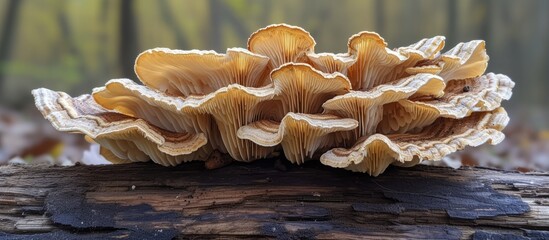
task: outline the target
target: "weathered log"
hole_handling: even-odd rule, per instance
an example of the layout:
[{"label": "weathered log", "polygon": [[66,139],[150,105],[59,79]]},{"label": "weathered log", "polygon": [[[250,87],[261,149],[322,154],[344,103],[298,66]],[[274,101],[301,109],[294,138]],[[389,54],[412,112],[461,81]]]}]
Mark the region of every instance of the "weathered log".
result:
[{"label": "weathered log", "polygon": [[106,239],[184,239],[234,238],[329,239],[400,238],[471,239],[500,238],[549,239],[549,173],[520,173],[478,168],[453,169],[437,167],[421,166],[410,168],[391,168],[379,177],[375,177],[321,166],[317,163],[307,163],[304,167],[281,165],[279,160],[270,159],[249,164],[235,164],[215,170],[205,170],[202,163],[189,163],[172,169],[151,164],[136,164],[101,166],[48,167],[24,166],[0,166],[0,238],[17,239]]}]

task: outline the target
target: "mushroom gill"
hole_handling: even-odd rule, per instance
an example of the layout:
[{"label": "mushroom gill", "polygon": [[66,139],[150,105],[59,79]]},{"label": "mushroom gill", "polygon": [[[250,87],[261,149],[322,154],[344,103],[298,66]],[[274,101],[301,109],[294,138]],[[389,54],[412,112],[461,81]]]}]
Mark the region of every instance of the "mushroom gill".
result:
[{"label": "mushroom gill", "polygon": [[244,86],[257,87],[264,86],[269,83],[267,65],[270,59],[264,56],[252,53],[245,49],[239,48],[228,48],[226,54],[219,54],[214,51],[206,51],[192,50],[188,51],[167,49],[168,48],[156,48],[145,51],[137,57],[135,65],[135,71],[139,79],[148,87],[177,96],[204,95],[231,84],[239,84]]},{"label": "mushroom gill", "polygon": [[498,108],[493,111],[487,112],[477,112],[468,117],[461,119],[439,119],[432,126],[417,133],[391,134],[387,135],[375,134],[360,140],[351,149],[336,148],[329,151],[321,156],[320,161],[326,165],[338,168],[345,168],[353,171],[366,172],[371,175],[376,176],[383,172],[389,165],[395,162],[405,163],[412,162],[416,159],[429,160],[439,160],[446,155],[469,146],[477,146],[486,142],[496,144],[504,140],[504,134],[500,131],[507,125],[509,118],[503,108]]},{"label": "mushroom gill", "polygon": [[242,139],[248,139],[262,146],[270,147],[281,144],[285,155],[288,160],[293,163],[302,164],[307,158],[311,159],[318,149],[328,146],[333,147],[335,137],[329,135],[336,132],[351,130],[357,127],[357,121],[349,118],[341,118],[334,115],[322,114],[306,114],[289,112],[280,123],[268,120],[264,120],[258,121],[240,128],[238,131],[238,137]]},{"label": "mushroom gill", "polygon": [[201,133],[170,132],[150,124],[142,119],[132,117],[107,110],[100,106],[87,94],[73,99],[67,94],[40,88],[32,91],[38,108],[57,130],[71,132],[81,132],[112,152],[118,158],[137,162],[152,160],[157,163],[166,166],[174,166],[182,162],[205,157],[212,150],[202,148],[208,141],[205,135]]},{"label": "mushroom gill", "polygon": [[294,63],[307,62],[307,54],[313,52],[316,42],[310,34],[302,28],[285,24],[274,24],[258,30],[252,34],[248,40],[247,46],[249,51],[268,57],[270,60],[270,68],[273,69],[277,68],[285,63],[294,62]]},{"label": "mushroom gill", "polygon": [[116,79],[108,81],[105,86],[94,89],[92,94],[73,98],[66,94],[41,88],[33,91],[37,108],[60,131],[81,133],[101,145],[101,154],[115,163],[137,162],[150,160],[167,167],[191,160],[205,160],[215,152],[228,154],[237,161],[252,161],[270,156],[273,152],[282,149],[286,158],[297,165],[320,157],[321,164],[362,172],[377,176],[390,165],[410,167],[424,160],[438,160],[448,154],[470,146],[477,146],[486,142],[496,144],[505,137],[501,132],[509,120],[500,102],[510,99],[515,82],[504,75],[485,72],[489,58],[482,40],[461,43],[441,54],[446,39],[442,36],[423,39],[408,46],[389,49],[384,39],[376,33],[363,31],[350,37],[347,53],[314,53],[315,41],[309,33],[302,28],[283,24],[275,24],[255,31],[248,40],[247,48],[230,48],[224,53],[196,50],[191,51],[156,48],[140,53],[135,62],[135,71],[144,86],[128,79]]},{"label": "mushroom gill", "polygon": [[437,98],[431,98],[412,100],[401,100],[385,107],[383,113],[383,119],[378,126],[378,131],[385,134],[394,133],[404,133],[411,130],[429,125],[437,119],[441,117],[458,119],[468,116],[474,112],[493,110],[500,106],[502,100],[508,100],[511,96],[514,83],[506,75],[489,73],[480,77],[474,78],[455,80],[448,82],[443,95]]}]

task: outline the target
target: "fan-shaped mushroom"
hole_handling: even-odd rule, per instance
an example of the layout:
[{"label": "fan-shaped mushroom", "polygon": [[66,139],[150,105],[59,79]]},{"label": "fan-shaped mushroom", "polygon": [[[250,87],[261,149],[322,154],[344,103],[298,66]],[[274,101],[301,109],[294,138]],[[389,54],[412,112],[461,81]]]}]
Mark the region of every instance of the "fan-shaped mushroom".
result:
[{"label": "fan-shaped mushroom", "polygon": [[449,82],[444,90],[445,94],[438,98],[425,99],[416,101],[412,100],[401,100],[385,107],[383,113],[383,119],[378,127],[379,132],[384,133],[403,133],[416,128],[420,128],[431,124],[439,117],[459,119],[468,116],[473,112],[484,111],[490,111],[500,106],[502,100],[508,100],[511,96],[514,83],[506,75],[489,73],[489,74],[476,78],[453,80]]},{"label": "fan-shaped mushroom", "polygon": [[[454,151],[488,142],[495,144],[503,139],[502,129],[508,122],[507,114],[501,107],[501,102],[510,98],[514,84],[507,76],[491,73],[484,75],[488,60],[484,42],[480,40],[461,43],[441,55],[446,39],[441,36],[426,38],[408,46],[390,50],[381,35],[371,32],[361,32],[348,39],[348,53],[314,53],[315,40],[302,28],[281,24],[275,24],[259,30],[251,35],[248,41],[248,49],[230,48],[223,54],[212,51],[188,51],[157,48],[145,51],[136,58],[135,72],[144,85],[140,85],[128,79],[112,79],[103,87],[94,89],[93,94],[72,98],[66,94],[45,89],[33,90],[37,108],[58,130],[82,133],[101,145],[101,154],[116,163],[152,160],[167,167],[191,160],[201,160],[227,153],[237,161],[251,161],[269,156],[272,152],[281,148],[289,161],[298,164],[321,155],[320,162],[329,166],[378,175],[390,165],[412,166],[424,160],[437,160]],[[208,167],[221,165],[208,163]]]},{"label": "fan-shaped mushroom", "polygon": [[271,69],[277,68],[285,63],[294,62],[294,63],[303,62],[307,62],[307,53],[313,53],[316,42],[308,32],[301,28],[284,24],[275,24],[258,30],[251,35],[248,41],[248,49],[252,52],[267,56],[270,60]]},{"label": "fan-shaped mushroom", "polygon": [[326,113],[329,113],[358,120],[359,126],[352,137],[355,140],[362,136],[367,136],[373,134],[380,121],[382,120],[383,106],[386,104],[409,98],[414,95],[424,95],[437,96],[441,95],[445,85],[442,78],[434,75],[426,74],[417,74],[386,85],[380,85],[368,91],[353,91],[343,95],[337,96],[327,101],[322,105]]},{"label": "fan-shaped mushroom", "polygon": [[348,46],[350,55],[356,56],[356,63],[349,67],[348,71],[349,79],[353,85],[353,89],[360,90],[367,90],[384,83],[388,83],[395,80],[406,76],[406,69],[414,66],[422,60],[428,60],[438,53],[444,45],[444,37],[436,37],[429,39],[424,39],[417,43],[407,47],[397,49],[396,51],[388,49],[387,44],[382,37],[376,33],[370,32],[362,32],[352,36],[349,40]]},{"label": "fan-shaped mushroom", "polygon": [[346,118],[340,118],[334,115],[318,114],[303,114],[290,112],[282,119],[281,123],[268,120],[264,120],[252,123],[239,129],[238,133],[238,137],[244,139],[248,139],[259,145],[269,147],[281,144],[287,159],[293,163],[299,164],[304,162],[306,157],[312,158],[314,153],[320,148],[333,145],[334,137],[328,134],[336,132],[351,130],[357,127],[357,120]]},{"label": "fan-shaped mushroom", "polygon": [[302,64],[289,63],[281,66],[280,68],[273,70],[271,77],[274,87],[274,93],[277,99],[280,99],[282,107],[284,113],[292,112],[299,113],[320,113],[322,105],[326,100],[338,95],[349,92],[351,86],[349,81],[342,73],[326,74],[314,69],[310,65]]},{"label": "fan-shaped mushroom", "polygon": [[151,159],[157,163],[167,166],[173,166],[182,162],[204,157],[208,154],[209,149],[200,149],[208,142],[205,134],[181,133],[170,132],[149,124],[145,121],[107,110],[95,103],[90,95],[84,95],[77,98],[72,98],[64,93],[41,88],[33,91],[38,108],[57,130],[84,133],[108,149],[118,158],[133,161],[147,161]]},{"label": "fan-shaped mushroom", "polygon": [[376,176],[383,172],[390,164],[396,161],[403,163],[414,161],[414,158],[425,160],[438,160],[448,154],[469,146],[477,146],[488,141],[492,144],[496,144],[504,140],[504,135],[500,132],[507,124],[509,119],[502,107],[490,112],[479,112],[463,119],[439,119],[432,127],[415,134],[398,134],[388,135],[376,134],[358,141],[356,145],[349,149],[335,148],[321,156],[320,161],[325,164],[333,167],[344,168],[355,171],[366,172],[371,175]]},{"label": "fan-shaped mushroom", "polygon": [[239,84],[245,86],[256,87],[265,86],[270,82],[267,76],[269,72],[267,66],[270,59],[264,56],[252,53],[245,49],[239,48],[232,48],[228,49],[226,54],[219,54],[214,51],[202,51],[194,50],[188,51],[165,49],[167,48],[155,48],[142,53],[136,58],[135,71],[140,80],[147,86],[175,96],[181,96],[200,95],[207,94],[230,84]]}]

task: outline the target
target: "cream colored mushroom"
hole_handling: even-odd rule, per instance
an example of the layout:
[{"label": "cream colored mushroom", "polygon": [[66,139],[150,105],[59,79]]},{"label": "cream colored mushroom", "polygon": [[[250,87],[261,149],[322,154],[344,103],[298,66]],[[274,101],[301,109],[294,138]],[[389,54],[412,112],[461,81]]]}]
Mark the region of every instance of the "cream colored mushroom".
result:
[{"label": "cream colored mushroom", "polygon": [[356,61],[356,58],[347,54],[320,53],[319,54],[313,53],[308,55],[311,64],[314,68],[326,73],[333,73],[338,72],[346,75],[349,67],[353,65]]},{"label": "cream colored mushroom", "polygon": [[297,63],[305,63],[308,61],[307,54],[314,52],[314,47],[316,43],[310,34],[302,28],[288,25],[286,24],[274,24],[258,30],[252,34],[248,40],[248,49],[252,52],[266,56],[270,59],[270,69],[274,69],[286,63],[292,62]]},{"label": "cream colored mushroom", "polygon": [[[250,124],[239,129],[238,137],[242,139],[248,139],[263,147],[273,147],[281,143],[287,159],[295,163],[303,163],[306,157],[311,157],[317,149],[326,145],[335,139],[326,139],[326,135],[335,131],[349,130],[356,127],[356,121],[351,119],[337,119],[330,115],[307,115],[299,113],[321,113],[322,105],[326,100],[350,90],[350,83],[346,77],[340,73],[329,74],[313,69],[310,65],[301,63],[287,63],[274,70],[271,75],[274,87],[274,99],[278,100],[285,116],[280,123],[270,120],[264,120]],[[280,128],[277,133],[271,132],[272,128]],[[330,124],[336,124],[330,128]]]},{"label": "cream colored mushroom", "polygon": [[[367,90],[384,83],[388,83],[397,79],[408,76],[406,69],[414,66],[420,61],[430,59],[436,55],[444,45],[444,37],[439,36],[429,39],[424,39],[410,46],[397,49],[394,51],[387,48],[387,43],[377,33],[371,32],[361,32],[350,37],[348,45],[349,54],[356,57],[356,63],[349,67],[348,72],[348,76],[355,90]],[[416,72],[422,69],[415,69]]]},{"label": "cream colored mushroom", "polygon": [[502,101],[510,98],[514,83],[504,75],[488,74],[483,76],[488,60],[484,42],[479,40],[460,44],[443,54],[439,53],[446,43],[443,36],[422,39],[412,45],[391,50],[377,33],[361,32],[349,38],[347,54],[314,53],[315,42],[309,33],[300,28],[283,24],[275,24],[259,30],[248,38],[248,49],[230,48],[225,54],[195,50],[187,51],[156,48],[144,52],[137,57],[135,65],[136,73],[145,87],[127,79],[110,80],[105,87],[94,89],[93,98],[87,95],[72,99],[66,94],[43,89],[33,91],[37,107],[58,130],[83,133],[101,145],[101,153],[113,162],[153,161],[166,166],[172,166],[188,160],[201,160],[226,153],[238,161],[251,161],[266,157],[281,147],[289,161],[299,164],[329,149],[334,148],[322,155],[321,160],[326,165],[379,175],[388,165],[411,166],[423,160],[436,160],[468,145],[474,146],[487,141],[498,143],[504,137],[500,130],[507,124],[508,116],[500,106]]},{"label": "cream colored mushroom", "polygon": [[346,118],[340,118],[334,115],[318,114],[308,114],[294,113],[290,112],[284,117],[280,123],[268,120],[261,120],[240,128],[238,131],[238,137],[242,139],[248,139],[259,145],[267,147],[275,146],[281,144],[286,157],[290,162],[299,164],[304,163],[307,158],[312,158],[318,149],[324,148],[328,146],[333,146],[334,142],[334,137],[329,134],[340,131],[347,131],[356,128],[358,124],[356,120]]},{"label": "cream colored mushroom", "polygon": [[139,55],[135,62],[135,71],[140,80],[148,87],[176,96],[204,95],[215,91],[230,84],[238,84],[251,87],[259,87],[264,86],[270,83],[268,76],[269,72],[268,65],[270,59],[264,56],[252,53],[245,49],[239,48],[232,48],[228,49],[226,54],[219,54],[214,51],[204,51],[194,50],[188,51],[165,49],[167,48],[155,48],[144,52]]},{"label": "cream colored mushroom", "polygon": [[249,88],[234,84],[204,96],[191,96],[185,99],[164,95],[147,87],[138,85],[128,80],[112,80],[103,88],[96,89],[94,96],[105,107],[116,110],[122,113],[142,118],[166,129],[173,129],[177,131],[185,131],[204,132],[212,141],[212,148],[227,152],[234,158],[243,161],[264,157],[274,150],[259,147],[250,142],[236,138],[236,132],[239,127],[247,124],[257,118],[282,114],[279,108],[263,108],[276,102],[266,100],[272,100],[274,89],[270,87],[258,88]]},{"label": "cream colored mushroom", "polygon": [[400,134],[388,135],[376,134],[358,141],[356,145],[349,149],[336,148],[329,151],[321,156],[320,161],[326,165],[338,168],[345,168],[353,171],[366,172],[371,175],[376,176],[383,172],[389,165],[396,161],[405,164],[409,162],[417,163],[421,160],[439,160],[446,155],[469,146],[477,146],[486,142],[496,144],[504,140],[504,134],[500,132],[507,124],[509,119],[503,108],[499,108],[490,112],[477,112],[463,119],[448,119],[442,118],[429,127],[416,134]]},{"label": "cream colored mushroom", "polygon": [[211,129],[210,116],[206,114],[200,114],[190,111],[184,111],[185,99],[166,95],[145,86],[136,83],[128,79],[113,79],[106,83],[105,87],[95,88],[92,95],[96,103],[107,109],[113,110],[132,117],[143,119],[154,125],[173,132],[207,133]]},{"label": "cream colored mushroom", "polygon": [[438,98],[427,98],[426,100],[416,99],[407,99],[386,105],[383,110],[383,119],[378,127],[378,132],[386,134],[393,133],[403,133],[429,125],[435,121],[438,117],[451,118],[462,118],[468,116],[473,112],[486,111],[491,111],[499,107],[502,101],[510,99],[514,82],[506,75],[490,73],[481,77],[449,81],[445,89],[445,94]]},{"label": "cream colored mushroom", "polygon": [[217,149],[225,153],[226,151],[215,122],[212,118],[210,114],[200,113],[192,108],[187,106],[185,99],[167,95],[155,90],[136,83],[128,79],[113,79],[106,83],[105,87],[95,88],[92,95],[95,101],[104,108],[111,110],[130,116],[146,120],[148,122],[163,129],[173,132],[204,133],[209,140],[210,148]]},{"label": "cream colored mushroom", "polygon": [[434,60],[441,68],[440,76],[447,81],[455,79],[464,79],[477,77],[482,75],[486,70],[489,58],[486,53],[485,42],[481,40],[475,40],[469,42],[457,44],[455,47],[443,54]]},{"label": "cream colored mushroom", "polygon": [[150,159],[159,164],[167,166],[173,166],[185,161],[193,160],[204,156],[209,150],[201,148],[208,142],[205,134],[179,133],[174,133],[152,126],[142,119],[138,119],[107,110],[95,103],[89,94],[74,98],[64,93],[41,88],[33,91],[36,105],[46,119],[48,119],[57,130],[82,133],[88,136],[109,150],[120,159],[126,159],[132,161],[146,161]]},{"label": "cream colored mushroom", "polygon": [[327,74],[314,69],[310,65],[301,63],[287,63],[276,69],[271,74],[271,78],[273,82],[275,95],[281,102],[283,113],[293,112],[296,113],[320,113],[322,110],[322,104],[327,100],[341,94],[349,92],[351,87],[349,80],[345,76],[340,73]]},{"label": "cream colored mushroom", "polygon": [[414,95],[419,95],[423,96],[428,95],[433,96],[437,96],[441,95],[445,85],[441,77],[429,74],[419,74],[402,79],[391,84],[380,85],[368,91],[353,91],[349,93],[335,97],[327,101],[322,105],[326,113],[333,114],[347,118],[351,118],[358,121],[358,128],[354,131],[352,136],[344,137],[356,140],[363,136],[368,136],[375,133],[376,128],[383,117],[383,105],[403,99],[406,99]]},{"label": "cream colored mushroom", "polygon": [[271,106],[277,106],[276,102],[272,101],[274,94],[274,90],[271,86],[260,88],[250,88],[234,84],[220,89],[215,92],[203,97],[187,98],[184,108],[191,108],[199,113],[210,114],[214,119],[219,129],[222,141],[227,151],[235,160],[242,161],[249,161],[264,158],[275,150],[271,147],[262,147],[248,140],[239,139],[237,136],[237,130],[241,127],[266,116],[279,115],[279,109]]}]

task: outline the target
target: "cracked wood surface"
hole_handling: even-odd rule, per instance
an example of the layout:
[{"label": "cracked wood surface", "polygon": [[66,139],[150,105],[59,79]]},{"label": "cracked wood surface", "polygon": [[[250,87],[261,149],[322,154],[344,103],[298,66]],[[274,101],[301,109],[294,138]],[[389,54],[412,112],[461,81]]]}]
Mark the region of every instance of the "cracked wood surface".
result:
[{"label": "cracked wood surface", "polygon": [[435,239],[485,239],[490,238],[549,239],[549,173],[519,173],[477,168],[454,169],[424,166],[409,168],[391,168],[379,178],[321,166],[317,163],[307,163],[304,167],[284,165],[278,160],[273,159],[246,164],[233,164],[216,170],[205,170],[202,163],[188,163],[171,169],[151,164],[136,164],[101,166],[48,167],[28,166],[0,166],[0,239],[207,239],[211,238],[338,239],[426,238]]}]

